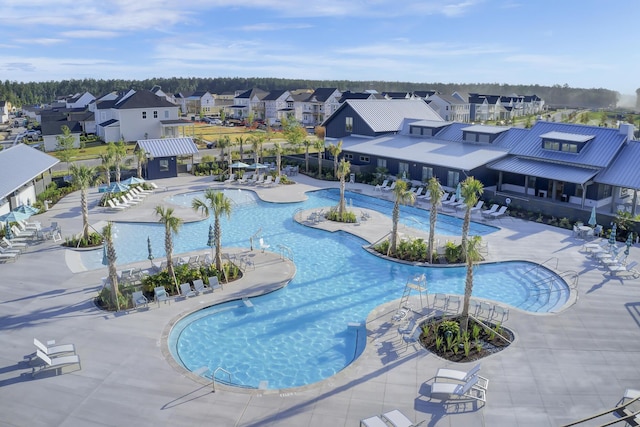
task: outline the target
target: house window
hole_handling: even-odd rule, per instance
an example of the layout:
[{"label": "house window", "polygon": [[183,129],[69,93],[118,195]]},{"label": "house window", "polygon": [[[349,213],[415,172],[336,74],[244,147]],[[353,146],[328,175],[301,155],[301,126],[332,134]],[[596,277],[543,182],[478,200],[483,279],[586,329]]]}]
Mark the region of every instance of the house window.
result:
[{"label": "house window", "polygon": [[353,130],[353,117],[346,117],[345,120],[345,131],[351,133]]},{"label": "house window", "polygon": [[566,152],[573,153],[577,153],[577,145],[575,144],[563,143],[562,146],[561,151]]},{"label": "house window", "polygon": [[344,159],[347,160],[352,160],[353,158],[353,154],[344,154]]},{"label": "house window", "polygon": [[146,119],[147,118],[147,114],[144,110],[142,113],[142,119]]},{"label": "house window", "polygon": [[546,149],[550,150],[559,151],[560,149],[560,143],[555,141],[551,141],[545,140],[544,143],[543,148]]},{"label": "house window", "polygon": [[459,182],[459,172],[453,171],[448,171],[447,180],[447,186],[452,188],[457,186]]},{"label": "house window", "polygon": [[169,160],[165,159],[160,159],[159,162],[159,170],[162,172],[168,172],[169,170]]},{"label": "house window", "polygon": [[410,134],[413,135],[421,135],[422,128],[415,126],[410,126]]},{"label": "house window", "polygon": [[359,158],[360,162],[369,163],[370,161],[370,160],[369,156],[360,156]]},{"label": "house window", "polygon": [[158,118],[158,111],[153,111],[153,118],[156,119]]},{"label": "house window", "polygon": [[382,168],[387,168],[387,160],[385,159],[378,158],[377,161],[377,167]]},{"label": "house window", "polygon": [[166,110],[164,112],[164,118],[167,119],[169,118],[169,112],[170,111]]},{"label": "house window", "polygon": [[422,166],[422,181],[425,182],[432,178],[433,176],[433,168],[431,167]]}]

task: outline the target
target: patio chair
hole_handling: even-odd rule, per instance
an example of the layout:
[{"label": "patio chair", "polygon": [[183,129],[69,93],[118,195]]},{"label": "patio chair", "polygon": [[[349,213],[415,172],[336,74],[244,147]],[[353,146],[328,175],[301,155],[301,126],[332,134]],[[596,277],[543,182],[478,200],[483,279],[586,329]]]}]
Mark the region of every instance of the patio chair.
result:
[{"label": "patio chair", "polygon": [[379,184],[374,187],[374,191],[382,191],[383,188],[387,187],[389,180],[387,179],[385,179],[382,184]]},{"label": "patio chair", "polygon": [[217,276],[212,276],[208,278],[209,287],[210,287],[212,291],[215,291],[215,289],[223,289],[223,286],[220,284]]},{"label": "patio chair", "polygon": [[4,238],[3,236],[2,241],[5,245],[7,249],[12,249],[21,251],[21,252],[25,250],[28,246],[29,245],[25,242],[13,242],[9,240],[5,237]]},{"label": "patio chair", "polygon": [[466,383],[475,376],[479,377],[478,378],[478,386],[486,390],[488,387],[489,380],[479,375],[478,374],[482,365],[479,363],[467,371],[463,371],[451,369],[443,368],[439,368],[435,376],[435,381],[438,382],[438,379],[454,380],[459,382]]},{"label": "patio chair", "polygon": [[636,278],[640,277],[640,272],[635,267],[638,263],[634,261],[625,266],[623,265],[617,266],[613,265],[609,267],[609,271],[611,274],[613,276],[621,278]]},{"label": "patio chair", "polygon": [[394,409],[381,415],[381,416],[387,423],[393,427],[414,427],[422,425],[426,421],[424,420],[416,424],[400,411],[398,409]]},{"label": "patio chair", "polygon": [[56,356],[66,353],[75,353],[75,348],[74,344],[65,344],[55,345],[55,341],[47,341],[47,346],[41,342],[36,338],[34,338],[33,342],[36,348],[43,352],[45,354],[49,356]]},{"label": "patio chair", "polygon": [[75,364],[81,369],[80,357],[76,354],[65,356],[51,358],[40,350],[38,349],[36,352],[37,357],[43,361],[45,365],[41,365],[38,371],[35,366],[32,370],[32,377],[35,377],[38,373],[51,368],[61,369],[62,367]]},{"label": "patio chair", "polygon": [[393,181],[389,186],[385,187],[382,188],[382,190],[386,192],[386,191],[390,191],[394,190],[396,185],[396,181]]},{"label": "patio chair", "polygon": [[274,186],[276,186],[280,184],[281,178],[280,176],[277,176],[274,180],[271,185]]},{"label": "patio chair", "polygon": [[121,204],[115,199],[109,199],[108,201],[107,199],[108,208],[111,210],[120,211],[125,209],[129,207],[126,205]]},{"label": "patio chair", "polygon": [[403,335],[409,333],[414,329],[416,322],[416,321],[415,317],[410,320],[409,321],[406,325],[398,327],[397,331],[399,335]]},{"label": "patio chair", "polygon": [[506,215],[506,212],[508,208],[508,206],[502,206],[496,211],[486,216],[491,219],[495,219],[500,218]]},{"label": "patio chair", "polygon": [[20,249],[14,249],[6,248],[0,245],[0,254],[5,254],[9,255],[10,254],[14,254],[18,255],[22,252],[21,251]]},{"label": "patio chair", "polygon": [[498,305],[495,305],[492,307],[490,320],[493,321],[498,321],[501,323],[503,323],[508,320],[509,316],[509,309]]},{"label": "patio chair", "polygon": [[422,200],[429,201],[431,198],[431,194],[429,190],[426,190],[424,194],[420,195],[417,196],[417,199]]},{"label": "patio chair", "polygon": [[[446,306],[448,312],[457,313],[460,309],[462,305],[462,301],[459,295],[451,295],[447,297],[447,301]],[[452,306],[454,306],[455,304],[455,311],[453,311]]]},{"label": "patio chair", "polygon": [[414,346],[415,349],[415,344],[418,343],[419,338],[422,333],[422,329],[419,324],[416,324],[409,334],[403,334],[402,338],[406,345],[405,348],[406,350],[410,344]]},{"label": "patio chair", "polygon": [[481,210],[484,204],[484,202],[483,200],[479,200],[474,207],[472,207],[470,211],[471,213],[472,214],[476,212],[481,212]]},{"label": "patio chair", "polygon": [[186,298],[189,297],[194,297],[197,295],[196,292],[191,289],[191,287],[190,283],[183,283],[181,284],[180,285],[180,295]]},{"label": "patio chair", "polygon": [[209,293],[214,291],[209,286],[205,285],[202,279],[197,279],[193,281],[193,283],[195,292],[199,295],[200,294]]},{"label": "patio chair", "polygon": [[376,415],[362,420],[360,420],[360,427],[389,427],[389,426],[380,416]]},{"label": "patio chair", "polygon": [[161,301],[162,301],[166,304],[168,302],[170,306],[170,299],[167,293],[165,288],[163,286],[159,286],[159,287],[154,288],[154,297],[159,306]]},{"label": "patio chair", "polygon": [[438,398],[439,395],[442,400],[448,400],[452,398],[462,398],[466,397],[484,402],[486,402],[486,390],[476,384],[480,381],[477,375],[469,379],[466,383],[462,384],[443,382],[434,382],[431,387],[431,396]]},{"label": "patio chair", "polygon": [[488,216],[496,212],[500,206],[501,205],[495,204],[493,204],[489,209],[481,212],[482,215],[484,216]]},{"label": "patio chair", "polygon": [[447,309],[448,297],[444,294],[440,294],[438,293],[434,295],[433,306],[434,309],[441,309],[442,311],[446,311]]},{"label": "patio chair", "polygon": [[266,179],[262,182],[262,185],[270,186],[273,182],[273,177],[272,175],[268,175]]},{"label": "patio chair", "polygon": [[229,178],[224,181],[225,185],[226,184],[234,183],[235,181],[235,174],[232,173]]},{"label": "patio chair", "polygon": [[132,302],[135,309],[143,308],[144,307],[148,307],[148,299],[144,296],[142,291],[136,291],[132,293]]},{"label": "patio chair", "polygon": [[443,205],[441,206],[452,206],[460,201],[457,199],[455,194],[451,194],[449,198],[447,200],[443,200],[441,204]]}]

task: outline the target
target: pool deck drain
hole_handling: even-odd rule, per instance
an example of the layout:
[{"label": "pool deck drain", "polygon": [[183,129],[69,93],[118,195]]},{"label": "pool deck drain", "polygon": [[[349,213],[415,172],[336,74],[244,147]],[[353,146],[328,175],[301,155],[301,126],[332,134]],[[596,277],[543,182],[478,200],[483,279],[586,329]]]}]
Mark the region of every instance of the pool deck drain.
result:
[{"label": "pool deck drain", "polygon": [[[509,218],[493,222],[502,229],[486,236],[492,260],[527,260],[541,263],[552,257],[559,257],[559,271],[574,270],[580,272],[579,297],[575,304],[558,314],[534,315],[512,311],[507,325],[517,336],[509,349],[482,360],[482,375],[492,380],[485,405],[446,405],[428,395],[436,369],[447,366],[465,370],[468,366],[446,362],[425,351],[404,350],[390,321],[398,302],[388,303],[373,310],[367,321],[367,348],[357,361],[333,377],[319,383],[298,389],[244,393],[224,386],[211,393],[210,384],[200,384],[188,374],[171,366],[163,354],[163,333],[169,323],[184,312],[202,307],[202,297],[144,311],[113,314],[101,312],[92,304],[105,269],[74,272],[65,266],[65,250],[49,241],[33,245],[16,263],[0,264],[0,361],[0,424],[20,426],[141,426],[210,424],[220,426],[357,426],[360,419],[398,408],[414,421],[427,420],[429,426],[506,426],[513,427],[562,425],[614,406],[627,388],[640,389],[640,280],[621,281],[610,278],[579,250],[583,242],[572,237],[570,231]],[[114,215],[96,207],[97,192],[89,197],[91,222],[117,220],[157,222],[153,208],[171,194],[222,186],[206,177],[181,176],[158,184],[170,190],[157,192],[139,206]],[[33,338],[75,343],[82,362],[82,370],[55,376],[44,375],[33,380],[22,357],[33,352]],[[50,220],[60,223],[65,237],[81,231],[78,191],[36,218],[48,227]],[[256,189],[262,199],[275,202],[303,200],[305,191],[336,185],[298,175],[295,185]],[[350,184],[350,189],[378,197],[370,185]],[[188,220],[200,220],[200,216],[186,207],[175,214]],[[640,250],[632,248],[629,261],[640,261]],[[260,281],[258,287],[267,285],[262,277],[247,275],[247,279]],[[243,298],[252,286],[249,282],[245,291],[232,296]],[[213,301],[228,291],[208,295]],[[373,223],[359,225],[364,229]]]}]

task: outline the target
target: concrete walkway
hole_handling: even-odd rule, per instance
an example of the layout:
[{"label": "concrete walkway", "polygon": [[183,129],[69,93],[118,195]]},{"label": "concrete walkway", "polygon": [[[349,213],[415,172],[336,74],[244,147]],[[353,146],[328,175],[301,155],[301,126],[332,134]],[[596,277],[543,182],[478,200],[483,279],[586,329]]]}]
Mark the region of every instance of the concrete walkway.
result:
[{"label": "concrete walkway", "polygon": [[[204,306],[285,285],[295,273],[295,267],[275,254],[240,248],[228,249],[252,255],[257,269],[248,272],[242,280],[218,292],[137,312],[105,313],[92,304],[107,269],[86,271],[68,251],[50,241],[34,244],[17,262],[0,264],[0,426],[184,426],[201,425],[230,426],[357,426],[360,419],[398,408],[414,421],[427,420],[427,426],[557,426],[615,406],[627,387],[640,389],[640,281],[612,279],[580,250],[583,242],[572,237],[570,231],[508,218],[493,222],[502,229],[487,236],[490,260],[524,259],[545,264],[561,271],[574,270],[580,274],[576,300],[559,314],[536,315],[513,309],[506,325],[517,335],[513,344],[506,350],[482,360],[482,375],[490,379],[486,405],[451,404],[430,398],[430,385],[437,368],[449,366],[464,370],[470,366],[450,363],[401,343],[390,320],[398,305],[397,301],[378,307],[369,315],[367,348],[358,360],[337,375],[319,383],[297,389],[274,391],[245,390],[220,386],[214,394],[208,383],[179,367],[167,354],[166,336],[172,324],[183,315]],[[111,213],[95,206],[100,194],[92,191],[90,220],[98,230],[103,220],[157,221],[152,209],[171,194],[222,186],[206,177],[183,176],[157,183],[162,188],[140,205],[123,212]],[[23,358],[34,351],[33,337],[46,341],[54,338],[58,343],[75,342],[83,369],[56,375],[43,374],[32,380],[31,369]],[[65,236],[81,231],[79,193],[73,193],[36,219],[48,226],[51,220],[59,223]],[[330,185],[299,175],[293,185],[257,189],[260,198],[277,203],[303,199],[305,192]],[[373,242],[389,232],[389,218],[374,215],[367,221],[344,228]],[[192,209],[184,208],[175,213],[186,220],[201,219]],[[379,196],[370,186],[352,183],[348,189]],[[632,247],[630,259],[640,261],[640,251]],[[615,419],[606,415],[600,423]]]}]

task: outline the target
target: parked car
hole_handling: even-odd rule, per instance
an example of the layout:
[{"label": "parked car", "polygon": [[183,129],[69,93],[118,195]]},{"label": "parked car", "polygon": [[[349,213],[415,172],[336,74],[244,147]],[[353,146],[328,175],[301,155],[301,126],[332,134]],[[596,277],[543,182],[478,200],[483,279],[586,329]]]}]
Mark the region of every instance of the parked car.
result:
[{"label": "parked car", "polygon": [[217,145],[217,141],[209,141],[206,143],[206,147],[209,149],[215,148]]}]

